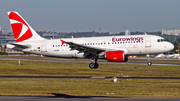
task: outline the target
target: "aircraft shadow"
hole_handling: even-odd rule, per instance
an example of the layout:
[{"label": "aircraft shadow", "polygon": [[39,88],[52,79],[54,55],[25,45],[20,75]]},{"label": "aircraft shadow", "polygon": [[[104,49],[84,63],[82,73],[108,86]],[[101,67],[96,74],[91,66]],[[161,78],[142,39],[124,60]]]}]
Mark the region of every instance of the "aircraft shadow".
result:
[{"label": "aircraft shadow", "polygon": [[[87,99],[94,99],[95,97],[108,98],[132,98],[130,97],[119,97],[105,96],[74,96],[65,94],[57,93],[49,93],[47,94],[51,94],[55,96],[30,96],[16,95],[9,95],[8,96],[17,97],[25,97],[38,99],[45,98],[68,98],[69,99],[74,98]],[[4,95],[0,95],[0,97],[2,96],[6,96],[8,95]]]},{"label": "aircraft shadow", "polygon": [[50,96],[48,97],[55,98],[86,98],[93,99],[95,97],[102,97],[115,98],[131,98],[129,97],[116,97],[102,96],[74,96],[65,94],[57,93],[48,93],[53,95],[55,96]]}]

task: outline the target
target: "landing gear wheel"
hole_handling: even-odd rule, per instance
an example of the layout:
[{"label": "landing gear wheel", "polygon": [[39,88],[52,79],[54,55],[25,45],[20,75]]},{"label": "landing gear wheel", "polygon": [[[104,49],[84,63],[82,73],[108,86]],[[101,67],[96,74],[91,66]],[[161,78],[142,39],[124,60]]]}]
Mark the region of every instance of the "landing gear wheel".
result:
[{"label": "landing gear wheel", "polygon": [[148,63],[147,61],[148,66],[151,66],[152,64],[153,63],[149,61]]},{"label": "landing gear wheel", "polygon": [[97,69],[99,65],[96,63],[90,63],[89,66],[89,68],[93,69]]},{"label": "landing gear wheel", "polygon": [[99,65],[97,64],[99,63],[95,63],[95,65],[94,69],[97,69]]},{"label": "landing gear wheel", "polygon": [[94,63],[90,63],[89,66],[89,68],[93,69],[95,66],[95,64]]}]

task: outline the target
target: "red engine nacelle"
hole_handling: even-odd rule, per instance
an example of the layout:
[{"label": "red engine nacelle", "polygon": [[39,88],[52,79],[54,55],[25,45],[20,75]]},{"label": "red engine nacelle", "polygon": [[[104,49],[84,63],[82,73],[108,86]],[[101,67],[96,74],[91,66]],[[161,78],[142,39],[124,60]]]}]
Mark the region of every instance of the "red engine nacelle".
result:
[{"label": "red engine nacelle", "polygon": [[124,62],[128,61],[128,55],[127,57],[124,53],[124,51],[109,51],[105,53],[107,54],[105,55],[107,60],[107,61],[116,62]]}]

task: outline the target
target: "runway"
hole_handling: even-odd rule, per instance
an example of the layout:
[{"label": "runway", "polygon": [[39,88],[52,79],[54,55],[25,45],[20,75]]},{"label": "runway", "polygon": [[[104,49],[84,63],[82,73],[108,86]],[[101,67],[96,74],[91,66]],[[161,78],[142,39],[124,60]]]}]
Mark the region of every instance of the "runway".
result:
[{"label": "runway", "polygon": [[[0,57],[0,59],[15,60],[21,59],[22,60],[31,60],[46,61],[81,61],[90,63],[90,60],[84,59],[80,59],[78,60],[74,59],[70,59],[66,58],[68,59],[56,58],[24,58],[10,57]],[[145,62],[109,62],[105,60],[98,60],[98,63],[111,63],[126,64],[136,64],[147,65],[147,63]],[[180,63],[156,63],[154,61],[152,65],[167,65],[176,66],[180,66]],[[157,59],[153,58],[150,60],[154,60],[152,59],[157,60],[163,60],[161,59]],[[134,58],[137,59],[147,59],[145,58]],[[167,60],[177,60],[175,59],[164,59]]]},{"label": "runway", "polygon": [[[78,76],[0,76],[0,78],[30,78],[45,79],[49,79],[47,78],[52,79],[111,79],[114,77],[84,77],[80,76],[82,77]],[[135,79],[150,80],[180,80],[180,77],[115,77],[118,79]]]},{"label": "runway", "polygon": [[95,96],[74,96],[64,95],[64,96],[60,94],[58,96],[58,94],[54,96],[0,96],[0,101],[57,101],[61,100],[66,101],[180,101],[180,98],[174,98],[158,97],[109,97],[99,96],[101,97]]}]

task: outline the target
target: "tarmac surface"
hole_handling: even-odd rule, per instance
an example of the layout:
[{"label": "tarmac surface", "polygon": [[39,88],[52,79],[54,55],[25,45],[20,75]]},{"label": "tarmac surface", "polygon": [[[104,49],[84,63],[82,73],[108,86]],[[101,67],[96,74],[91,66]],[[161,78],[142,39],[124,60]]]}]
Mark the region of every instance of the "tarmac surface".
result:
[{"label": "tarmac surface", "polygon": [[109,97],[99,96],[101,97],[95,96],[68,96],[70,95],[61,96],[61,94],[55,94],[55,96],[0,96],[0,101],[180,101],[180,98],[174,98],[158,97]]},{"label": "tarmac surface", "polygon": [[[56,58],[25,58],[11,57],[0,57],[0,59],[16,60],[20,60],[18,59],[23,60],[32,60],[47,61],[81,61],[90,63],[90,60],[81,59],[77,60],[73,59],[70,59],[66,58],[68,59]],[[105,60],[98,60],[98,63],[111,63],[126,64],[138,64],[147,65],[147,62],[109,62]],[[152,63],[152,65],[167,65],[176,66],[180,66],[180,63]],[[179,60],[177,59],[164,59],[152,58],[149,60]],[[147,58],[130,58],[133,59],[142,59],[147,60]]]},{"label": "tarmac surface", "polygon": [[[45,79],[52,78],[55,79],[53,78],[60,79],[112,79],[112,77],[89,77],[75,76],[0,76],[0,78],[40,78]],[[180,80],[180,77],[117,77],[117,79],[137,79],[152,80]]]}]

